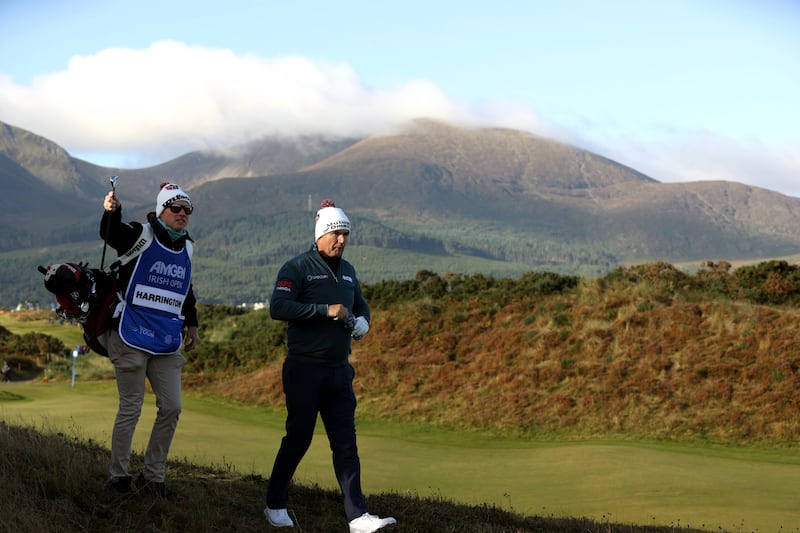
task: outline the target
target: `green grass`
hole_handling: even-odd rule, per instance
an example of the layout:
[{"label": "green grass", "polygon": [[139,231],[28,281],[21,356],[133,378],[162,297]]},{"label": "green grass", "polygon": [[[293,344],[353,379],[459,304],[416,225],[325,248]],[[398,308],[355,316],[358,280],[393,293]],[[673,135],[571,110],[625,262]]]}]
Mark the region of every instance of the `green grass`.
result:
[{"label": "green grass", "polygon": [[0,313],[0,326],[4,327],[14,334],[22,336],[28,333],[39,333],[49,335],[62,341],[68,349],[74,349],[76,345],[85,344],[83,339],[81,327],[77,324],[61,323],[56,319],[55,314],[48,311],[42,311],[33,315],[36,319],[26,320],[19,320],[20,313]]},{"label": "green grass", "polygon": [[[263,515],[265,477],[253,474],[242,475],[229,468],[213,468],[172,460],[167,462],[167,475],[171,487],[183,497],[177,505],[138,492],[122,499],[104,485],[109,451],[96,443],[47,428],[38,430],[5,424],[0,420],[0,446],[4,460],[0,462],[0,530],[17,533],[138,532],[244,533],[266,530]],[[607,519],[597,522],[584,518],[563,518],[524,516],[484,504],[473,506],[455,503],[440,497],[428,498],[391,493],[369,496],[371,511],[381,515],[394,514],[401,525],[387,530],[408,533],[452,532],[467,533],[609,533],[617,530],[632,533],[675,533],[675,526],[638,526],[614,523]],[[296,484],[291,488],[292,502],[290,508],[298,532],[331,533],[346,530],[340,495],[337,490]],[[681,528],[686,533],[703,533],[697,529]],[[139,463],[142,456],[134,451],[133,459]]]},{"label": "green grass", "polygon": [[[777,450],[636,442],[587,441],[569,442],[496,439],[475,432],[463,433],[365,420],[358,425],[364,489],[368,494],[393,493],[444,499],[476,505],[489,504],[524,515],[589,517],[595,520],[646,525],[666,525],[728,531],[795,531],[800,519],[796,496],[800,491],[800,457],[794,449]],[[268,476],[284,428],[282,409],[247,406],[186,393],[184,409],[171,453],[172,458],[197,464],[236,469],[240,473]],[[0,418],[10,424],[49,427],[108,446],[116,405],[114,382],[83,383],[79,380],[74,388],[67,382],[4,385],[0,390]],[[321,428],[295,478],[299,483],[335,488],[327,443]],[[134,442],[134,450],[142,451],[156,410],[149,394]]]}]

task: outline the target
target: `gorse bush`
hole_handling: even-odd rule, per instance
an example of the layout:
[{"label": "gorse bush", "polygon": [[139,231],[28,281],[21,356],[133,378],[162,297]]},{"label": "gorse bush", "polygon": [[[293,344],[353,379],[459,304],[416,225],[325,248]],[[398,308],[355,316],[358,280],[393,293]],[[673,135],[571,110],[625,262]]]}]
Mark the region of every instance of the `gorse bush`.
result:
[{"label": "gorse bush", "polygon": [[264,363],[283,357],[286,332],[286,323],[271,320],[267,310],[249,312],[241,308],[202,305],[198,307],[199,320],[202,327],[203,339],[196,349],[192,351],[185,367],[186,372],[201,381],[222,372],[253,370]]},{"label": "gorse bush", "polygon": [[768,261],[757,265],[738,268],[733,274],[733,288],[741,292],[742,296],[755,303],[782,305],[786,304],[797,305],[800,292],[800,268],[796,265],[790,265],[785,261]]},{"label": "gorse bush", "polygon": [[800,267],[781,260],[772,260],[753,265],[743,266],[731,272],[732,265],[727,261],[714,262],[708,261],[701,264],[701,268],[693,276],[679,270],[672,265],[662,262],[618,268],[601,279],[606,282],[645,283],[677,293],[689,294],[694,293],[697,298],[711,299],[722,298],[747,301],[758,304],[783,305],[797,305],[800,301]]},{"label": "gorse bush", "polygon": [[4,344],[5,350],[8,352],[23,356],[46,356],[51,355],[58,356],[62,356],[68,351],[65,345],[60,341],[48,335],[39,333],[32,332],[19,336],[15,335],[7,338]]},{"label": "gorse bush", "polygon": [[516,280],[505,278],[499,279],[481,274],[466,275],[449,273],[443,276],[430,271],[420,271],[413,280],[389,280],[363,286],[364,295],[371,307],[381,308],[418,299],[440,299],[447,298],[456,301],[463,301],[473,298],[497,298],[506,299],[520,293],[535,294],[552,294],[562,292],[577,285],[580,278],[573,276],[567,276],[549,272],[540,273],[536,272],[525,274]]}]

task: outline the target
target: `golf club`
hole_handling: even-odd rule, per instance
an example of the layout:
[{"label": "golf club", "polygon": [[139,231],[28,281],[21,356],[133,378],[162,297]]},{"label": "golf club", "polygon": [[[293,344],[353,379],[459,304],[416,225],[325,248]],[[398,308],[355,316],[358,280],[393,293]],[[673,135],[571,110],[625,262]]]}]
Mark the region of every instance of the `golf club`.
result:
[{"label": "golf club", "polygon": [[[105,234],[106,238],[104,238],[104,244],[102,253],[100,269],[103,270],[107,245],[107,241],[106,240],[108,233],[110,226],[110,216],[108,216],[107,221]],[[115,193],[117,179],[118,181],[118,177],[119,176],[115,175],[108,178],[111,185],[112,193]]]}]

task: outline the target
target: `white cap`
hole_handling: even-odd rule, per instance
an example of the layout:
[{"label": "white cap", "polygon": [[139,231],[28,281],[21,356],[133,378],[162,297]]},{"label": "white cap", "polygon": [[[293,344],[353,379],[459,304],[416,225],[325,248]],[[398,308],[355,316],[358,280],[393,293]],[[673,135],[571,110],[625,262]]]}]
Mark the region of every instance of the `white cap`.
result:
[{"label": "white cap", "polygon": [[165,208],[176,201],[181,200],[186,200],[191,206],[191,200],[187,193],[181,189],[179,185],[167,182],[162,185],[157,198],[155,214],[156,212],[156,217],[159,217]]},{"label": "white cap", "polygon": [[325,234],[336,231],[346,231],[349,233],[351,228],[350,221],[342,209],[335,207],[326,207],[321,209],[317,213],[317,218],[315,226],[315,242]]}]

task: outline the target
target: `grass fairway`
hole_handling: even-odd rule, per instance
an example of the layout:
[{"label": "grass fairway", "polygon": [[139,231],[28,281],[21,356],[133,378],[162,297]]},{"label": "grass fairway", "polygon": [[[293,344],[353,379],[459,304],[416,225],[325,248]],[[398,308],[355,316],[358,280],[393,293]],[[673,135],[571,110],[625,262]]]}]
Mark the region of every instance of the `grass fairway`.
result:
[{"label": "grass fairway", "polygon": [[85,344],[80,326],[76,324],[60,323],[55,317],[55,313],[45,311],[14,313],[5,311],[0,313],[0,326],[4,327],[13,333],[21,336],[30,333],[40,333],[49,335],[62,341],[69,350],[80,344]]},{"label": "grass fairway", "polygon": [[[794,450],[760,450],[681,446],[626,442],[536,442],[490,439],[471,433],[458,433],[364,421],[359,426],[359,443],[362,457],[364,490],[369,494],[389,491],[475,504],[489,503],[527,515],[590,517],[599,521],[701,528],[711,530],[777,532],[799,531],[800,511],[796,498],[800,491],[800,458]],[[283,430],[283,411],[231,404],[187,394],[171,457],[268,476]],[[0,418],[9,423],[62,432],[108,445],[116,406],[114,382],[79,383],[73,389],[68,382],[4,385],[0,389]],[[297,474],[297,482],[335,487],[326,439],[321,429]],[[133,448],[144,449],[155,409],[152,394],[148,396]]]}]

